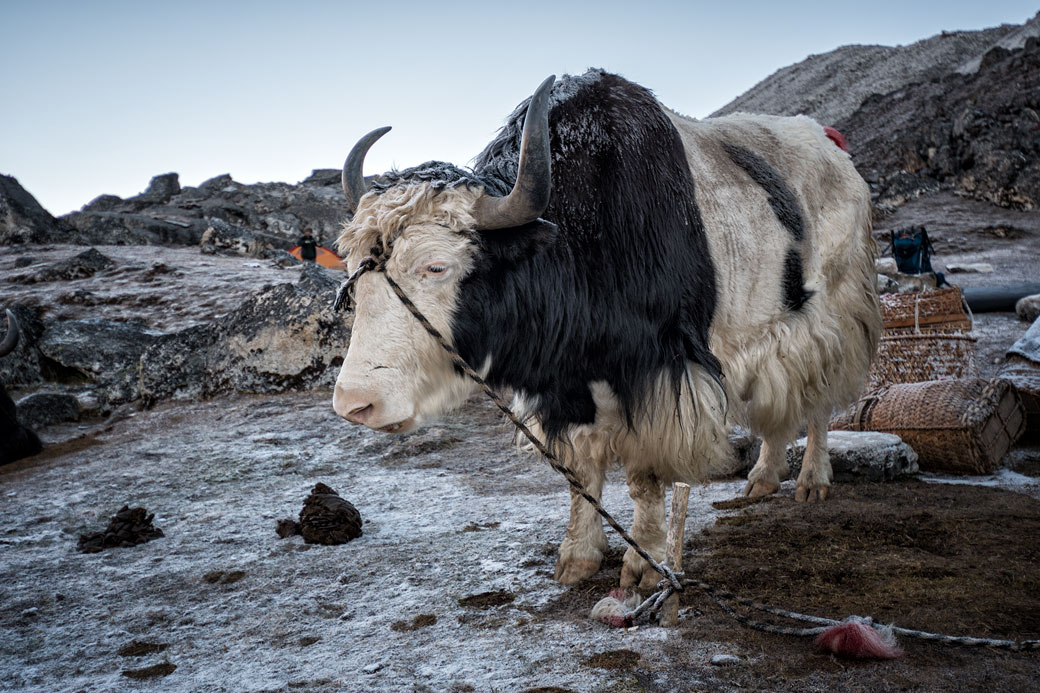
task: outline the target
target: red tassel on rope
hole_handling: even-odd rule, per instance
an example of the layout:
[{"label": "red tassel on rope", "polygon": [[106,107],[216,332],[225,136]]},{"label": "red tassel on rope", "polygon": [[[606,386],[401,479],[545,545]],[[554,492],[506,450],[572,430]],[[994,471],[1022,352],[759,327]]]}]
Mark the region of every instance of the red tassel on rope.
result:
[{"label": "red tassel on rope", "polygon": [[893,633],[890,627],[876,626],[869,620],[853,616],[820,634],[816,640],[817,646],[843,657],[867,659],[891,659],[901,657],[903,652],[898,646]]},{"label": "red tassel on rope", "polygon": [[641,603],[640,594],[635,591],[630,592],[622,588],[616,588],[610,592],[610,596],[601,599],[592,609],[590,616],[593,620],[597,620],[617,628],[625,628],[633,626],[632,612]]}]

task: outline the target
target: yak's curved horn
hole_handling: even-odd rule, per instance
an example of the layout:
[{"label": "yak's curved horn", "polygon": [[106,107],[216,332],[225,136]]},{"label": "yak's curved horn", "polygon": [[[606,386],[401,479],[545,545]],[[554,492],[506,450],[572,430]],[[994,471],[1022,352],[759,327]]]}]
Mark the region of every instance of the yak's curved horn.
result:
[{"label": "yak's curved horn", "polygon": [[342,174],[342,186],[351,214],[356,210],[360,198],[367,192],[367,188],[362,171],[364,160],[368,150],[378,139],[392,129],[389,125],[372,131],[360,139],[351,150],[345,161]]},{"label": "yak's curved horn", "polygon": [[511,192],[505,197],[481,196],[475,205],[474,214],[478,230],[490,230],[520,226],[536,219],[544,212],[549,203],[551,191],[551,167],[548,116],[549,94],[556,78],[553,74],[539,86],[532,97],[526,113],[519,160],[517,180]]},{"label": "yak's curved horn", "polygon": [[5,356],[13,351],[19,340],[20,332],[18,323],[12,311],[8,309],[6,310],[7,322],[7,333],[2,343],[0,343],[0,357]]}]

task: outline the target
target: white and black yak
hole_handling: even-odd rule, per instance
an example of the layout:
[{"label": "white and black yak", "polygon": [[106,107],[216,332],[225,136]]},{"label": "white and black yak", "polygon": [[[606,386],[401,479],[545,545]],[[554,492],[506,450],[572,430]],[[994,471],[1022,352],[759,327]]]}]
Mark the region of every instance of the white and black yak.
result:
[{"label": "white and black yak", "polygon": [[[0,383],[0,464],[6,464],[39,453],[42,449],[42,444],[35,432],[18,422],[16,406],[4,387]],[[7,328],[5,336],[0,346],[0,358],[14,351],[20,337],[20,329],[14,314],[6,310]]]},{"label": "white and black yak", "polygon": [[[744,493],[754,496],[776,492],[786,471],[785,446],[806,425],[809,441],[795,491],[797,500],[824,499],[832,479],[825,432],[831,412],[855,399],[868,373],[881,328],[874,272],[868,186],[819,124],[809,118],[741,115],[698,121],[667,110],[647,89],[600,70],[579,76],[547,80],[513,114],[469,170],[438,161],[384,174],[369,188],[360,174],[364,154],[389,128],[373,131],[354,147],[344,167],[344,190],[353,213],[338,242],[351,268],[373,255],[383,272],[367,272],[353,288],[356,307],[352,337],[334,392],[334,409],[347,420],[387,432],[407,432],[462,402],[477,387],[453,366],[448,356],[391,291],[384,271],[492,386],[514,390],[514,407],[598,498],[608,466],[623,465],[635,507],[632,535],[656,558],[664,556],[665,483],[703,480],[730,454],[726,423],[744,422],[764,440]],[[572,491],[571,514],[556,566],[555,578],[571,585],[597,572],[607,543],[599,515]],[[631,549],[625,554],[621,583],[647,588],[659,579]]]}]

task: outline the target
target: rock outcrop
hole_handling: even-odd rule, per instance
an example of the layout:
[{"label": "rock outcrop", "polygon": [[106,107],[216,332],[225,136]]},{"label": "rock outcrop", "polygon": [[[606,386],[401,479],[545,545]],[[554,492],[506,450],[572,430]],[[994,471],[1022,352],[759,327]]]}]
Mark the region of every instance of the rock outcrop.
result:
[{"label": "rock outcrop", "polygon": [[1033,209],[1040,203],[1040,38],[1029,38],[1018,51],[996,47],[985,54],[977,71],[970,74],[953,73],[867,99],[857,112],[837,126],[848,136],[856,166],[872,184],[879,203],[895,205],[943,187],[1008,208]]},{"label": "rock outcrop", "polygon": [[[144,193],[124,200],[114,195],[101,195],[79,211],[61,218],[75,230],[68,242],[99,244],[151,244],[198,245],[206,233],[215,229],[219,236],[249,235],[265,247],[288,248],[308,229],[323,242],[330,243],[338,234],[346,213],[338,178],[333,179],[328,171],[318,170],[299,185],[272,183],[247,185],[235,182],[227,173],[208,180],[197,187],[181,187],[176,172],[154,177]],[[206,240],[203,246],[210,249],[219,248]]]},{"label": "rock outcrop", "polygon": [[269,286],[218,323],[204,325],[161,337],[144,352],[140,360],[139,395],[149,402],[167,399],[204,399],[224,392],[273,393],[332,384],[349,340],[349,316],[332,312],[332,302],[338,283],[322,269],[314,265],[304,265],[298,283]]},{"label": "rock outcrop", "polygon": [[40,205],[36,199],[22,187],[14,177],[0,174],[0,245],[58,242],[68,235],[69,230],[66,224],[56,219]]},{"label": "rock outcrop", "polygon": [[832,125],[848,118],[872,95],[889,93],[916,83],[942,77],[956,69],[967,57],[981,55],[1006,36],[1021,28],[1014,25],[1004,25],[979,31],[946,32],[905,46],[857,45],[843,46],[823,54],[813,55],[798,63],[780,69],[711,115],[718,116],[742,111],[780,115],[809,115],[824,124]]}]

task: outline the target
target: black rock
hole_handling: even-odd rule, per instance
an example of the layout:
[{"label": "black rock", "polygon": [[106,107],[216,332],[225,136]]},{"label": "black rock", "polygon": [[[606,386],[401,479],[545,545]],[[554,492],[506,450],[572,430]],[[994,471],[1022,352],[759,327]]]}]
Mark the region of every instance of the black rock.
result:
[{"label": "black rock", "polygon": [[362,522],[359,512],[351,503],[339,496],[337,492],[324,484],[318,482],[304,502],[304,506],[299,515],[300,532],[306,543],[330,545],[336,545],[346,543],[362,535]]},{"label": "black rock", "polygon": [[123,199],[115,195],[103,194],[93,200],[83,207],[81,211],[86,212],[99,212],[112,211],[118,208],[124,203]]},{"label": "black rock", "polygon": [[31,243],[67,242],[69,229],[67,225],[54,217],[42,207],[36,199],[22,187],[14,177],[0,174],[0,245]]},{"label": "black rock", "polygon": [[232,177],[228,174],[223,174],[207,180],[198,186],[198,190],[208,193],[221,191],[234,183]]},{"label": "black rock", "polygon": [[37,345],[42,356],[41,369],[48,380],[70,384],[90,382],[102,385],[104,390],[99,391],[109,405],[130,401],[138,397],[138,368],[142,354],[164,335],[138,324],[108,321],[99,319],[49,322]]},{"label": "black rock", "polygon": [[326,186],[340,187],[342,183],[342,172],[337,169],[315,169],[310,176],[301,182],[301,185]]},{"label": "black rock", "polygon": [[93,276],[96,272],[110,268],[116,265],[115,261],[93,248],[91,248],[70,258],[47,265],[30,274],[21,276],[11,277],[9,281],[17,281],[23,283],[34,283],[81,279]]},{"label": "black rock", "polygon": [[17,404],[17,418],[23,425],[36,430],[56,424],[79,420],[79,407],[78,400],[73,396],[66,393],[44,392],[36,392],[22,398]]},{"label": "black rock", "polygon": [[145,192],[127,201],[138,203],[146,202],[152,204],[163,204],[168,202],[176,195],[180,192],[179,177],[177,173],[169,173],[155,176],[154,176]]}]

